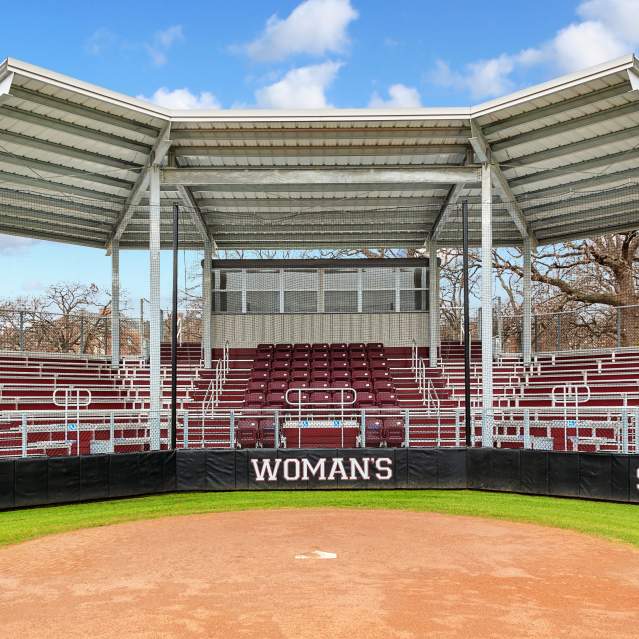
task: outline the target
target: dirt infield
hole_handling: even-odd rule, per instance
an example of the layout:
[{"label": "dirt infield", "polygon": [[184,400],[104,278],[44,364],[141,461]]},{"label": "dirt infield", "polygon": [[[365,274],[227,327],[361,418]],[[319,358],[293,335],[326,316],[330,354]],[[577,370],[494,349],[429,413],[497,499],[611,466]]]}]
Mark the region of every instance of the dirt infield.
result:
[{"label": "dirt infield", "polygon": [[91,638],[222,637],[369,639],[441,637],[636,637],[639,624],[639,550],[575,533],[529,525],[424,513],[316,509],[312,510],[254,511],[161,519],[71,532],[0,549],[0,630],[3,637]]}]

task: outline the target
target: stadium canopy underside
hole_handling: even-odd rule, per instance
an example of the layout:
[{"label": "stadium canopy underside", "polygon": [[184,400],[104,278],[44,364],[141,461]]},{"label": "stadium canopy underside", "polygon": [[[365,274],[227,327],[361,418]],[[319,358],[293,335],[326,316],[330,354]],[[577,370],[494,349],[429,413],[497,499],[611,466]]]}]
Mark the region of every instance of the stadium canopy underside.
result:
[{"label": "stadium canopy underside", "polygon": [[9,58],[0,67],[0,232],[106,248],[117,242],[120,248],[149,248],[150,204],[160,207],[160,243],[163,248],[171,244],[171,206],[177,202],[185,209],[180,245],[196,248],[212,241],[214,249],[291,248],[421,247],[435,240],[438,246],[460,246],[459,203],[469,202],[471,246],[482,244],[482,219],[491,218],[492,246],[548,243],[638,227],[639,173],[639,61],[629,56],[473,107],[299,111],[254,111],[248,110],[172,111]]}]

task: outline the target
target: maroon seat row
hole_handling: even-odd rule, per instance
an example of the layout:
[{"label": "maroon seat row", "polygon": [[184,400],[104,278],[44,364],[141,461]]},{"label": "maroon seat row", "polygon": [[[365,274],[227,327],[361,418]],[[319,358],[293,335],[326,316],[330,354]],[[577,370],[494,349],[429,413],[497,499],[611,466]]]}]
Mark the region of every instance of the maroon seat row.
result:
[{"label": "maroon seat row", "polygon": [[280,381],[297,380],[295,381],[321,380],[344,381],[386,379],[392,379],[390,372],[386,369],[376,369],[371,371],[367,369],[348,369],[338,368],[336,369],[324,369],[302,370],[297,369],[291,370],[252,370],[250,377],[250,381],[258,381],[263,380],[276,381]]},{"label": "maroon seat row", "polygon": [[332,381],[328,378],[324,379],[300,380],[256,380],[250,381],[247,387],[247,392],[256,392],[260,393],[273,392],[284,392],[289,389],[297,390],[300,389],[308,389],[308,393],[314,390],[349,388],[357,390],[394,391],[395,387],[392,380],[388,379],[376,379],[370,380],[366,379],[346,380],[341,379]]},{"label": "maroon seat row", "polygon": [[301,390],[297,393],[289,393],[287,402],[286,392],[248,392],[245,396],[244,407],[249,408],[294,408],[301,402],[303,408],[313,409],[322,408],[341,408],[343,400],[344,407],[365,408],[372,407],[389,408],[398,406],[397,396],[394,392],[386,390],[375,392],[367,390],[356,390],[354,399],[351,393],[346,392],[342,393],[333,391],[326,392],[321,390],[305,391]]},{"label": "maroon seat row", "polygon": [[278,351],[348,351],[383,351],[385,346],[381,343],[316,343],[312,344],[308,343],[298,343],[296,344],[283,343],[279,344],[258,344],[257,349],[258,352]]}]

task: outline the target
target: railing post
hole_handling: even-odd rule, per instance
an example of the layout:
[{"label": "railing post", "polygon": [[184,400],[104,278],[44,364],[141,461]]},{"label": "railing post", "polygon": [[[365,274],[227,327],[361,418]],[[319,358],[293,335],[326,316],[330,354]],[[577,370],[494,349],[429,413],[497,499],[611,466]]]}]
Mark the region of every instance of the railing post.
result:
[{"label": "railing post", "polygon": [[19,347],[21,352],[25,352],[25,345],[24,322],[24,311],[20,311],[19,316]]},{"label": "railing post", "polygon": [[561,346],[562,342],[561,337],[561,314],[557,314],[556,330],[557,334],[556,335],[556,351],[560,351],[562,350]]},{"label": "railing post", "polygon": [[279,414],[279,410],[276,410],[274,416],[274,443],[275,449],[279,449],[280,443],[280,435]]},{"label": "railing post", "polygon": [[532,449],[532,444],[530,434],[530,409],[524,409],[523,422],[523,443],[524,449]]},{"label": "railing post", "polygon": [[639,454],[639,407],[636,407],[634,413],[634,452]]},{"label": "railing post", "polygon": [[115,435],[115,427],[114,414],[112,411],[110,414],[109,425],[110,447],[110,452],[113,453],[115,452],[115,447],[114,443]]},{"label": "railing post", "polygon": [[[626,400],[622,409],[622,448],[621,452],[626,455],[629,451],[629,425],[628,412],[627,407]],[[636,423],[635,426],[636,429]]]},{"label": "railing post", "polygon": [[189,415],[188,411],[185,411],[183,421],[183,449],[189,449]]},{"label": "railing post", "polygon": [[618,349],[621,348],[621,337],[622,317],[621,315],[622,311],[622,307],[617,307],[616,310],[616,346]]},{"label": "railing post", "polygon": [[235,413],[232,409],[230,412],[230,424],[229,422],[230,430],[230,448],[234,449],[235,447]]},{"label": "railing post", "polygon": [[455,425],[454,423],[455,435],[455,446],[458,447],[461,445],[460,428],[460,421],[459,410],[455,409],[454,415]]},{"label": "railing post", "polygon": [[27,457],[28,447],[28,437],[27,420],[27,416],[23,412],[21,422],[21,457]]},{"label": "railing post", "polygon": [[85,341],[86,340],[85,333],[85,318],[83,314],[82,314],[80,318],[80,352],[82,355],[85,351],[85,346],[86,348]]},{"label": "railing post", "polygon": [[410,444],[410,436],[409,432],[410,426],[410,421],[409,410],[405,408],[404,415],[404,447],[408,448]]},{"label": "railing post", "polygon": [[360,437],[361,447],[364,448],[366,447],[366,420],[365,409],[361,409],[361,418],[360,429],[361,433]]}]

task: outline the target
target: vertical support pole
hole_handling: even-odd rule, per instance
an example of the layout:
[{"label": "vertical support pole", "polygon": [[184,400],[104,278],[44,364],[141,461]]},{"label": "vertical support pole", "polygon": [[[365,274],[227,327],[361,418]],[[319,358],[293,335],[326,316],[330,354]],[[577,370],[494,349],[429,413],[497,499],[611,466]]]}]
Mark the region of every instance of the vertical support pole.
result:
[{"label": "vertical support pole", "polygon": [[360,436],[360,444],[362,448],[366,448],[366,418],[365,409],[362,409],[361,412]]},{"label": "vertical support pole", "polygon": [[621,341],[622,323],[622,317],[621,315],[622,311],[622,307],[616,307],[616,345],[617,349],[621,349],[622,339]]},{"label": "vertical support pole", "polygon": [[527,366],[531,364],[532,320],[531,276],[531,243],[529,238],[524,238],[522,251],[523,255],[523,310],[522,341],[522,347],[523,363]]},{"label": "vertical support pole", "polygon": [[111,297],[111,340],[112,344],[111,353],[111,368],[118,368],[120,361],[120,275],[119,252],[119,241],[112,241],[111,248],[111,264],[112,268]]},{"label": "vertical support pole", "polygon": [[172,301],[171,324],[171,436],[170,440],[171,450],[175,450],[177,441],[177,341],[178,319],[178,258],[179,236],[179,208],[177,204],[173,205],[172,252]]},{"label": "vertical support pole", "polygon": [[481,323],[482,357],[482,405],[483,409],[482,422],[482,447],[493,447],[493,425],[492,421],[493,389],[492,296],[493,292],[492,279],[492,169],[490,164],[484,163],[481,170],[481,199],[482,203],[481,220]]},{"label": "vertical support pole", "polygon": [[235,432],[235,414],[234,410],[230,410],[230,431],[229,435],[230,439],[230,448],[233,449],[236,447]]},{"label": "vertical support pole", "polygon": [[276,450],[280,448],[280,425],[279,410],[276,410],[274,416],[274,446]]},{"label": "vertical support pole", "polygon": [[437,241],[431,240],[429,244],[429,366],[435,368],[438,363],[438,356],[440,325],[440,299],[439,282],[440,278],[439,265],[437,254]]},{"label": "vertical support pole", "polygon": [[182,449],[189,449],[189,415],[188,411],[184,411],[183,418],[183,444]]},{"label": "vertical support pole", "polygon": [[471,380],[470,376],[471,356],[470,316],[469,299],[469,232],[468,209],[468,203],[465,199],[462,203],[463,258],[463,328],[464,350],[464,385],[465,407],[465,443],[468,448],[472,447],[471,426],[472,422],[471,409]]},{"label": "vertical support pole", "polygon": [[622,426],[621,439],[621,453],[625,454],[629,454],[629,421],[627,401],[627,395],[624,398],[624,404],[622,408],[622,420],[621,428]]},{"label": "vertical support pole", "polygon": [[114,413],[111,412],[109,418],[109,452],[114,454],[114,449],[115,443],[114,445],[115,433],[115,424]]},{"label": "vertical support pole", "polygon": [[160,170],[159,166],[152,166],[150,170],[149,203],[149,240],[150,274],[150,310],[149,319],[150,325],[149,342],[150,398],[149,425],[150,445],[151,450],[160,450],[161,386],[161,371],[160,358],[162,323],[160,304]]},{"label": "vertical support pole", "polygon": [[27,457],[28,449],[28,436],[27,421],[27,417],[25,413],[23,413],[21,423],[21,457]]},{"label": "vertical support pole", "polygon": [[404,409],[404,447],[409,449],[410,443],[410,414],[408,409]]},{"label": "vertical support pole", "polygon": [[211,325],[212,319],[212,243],[209,238],[204,244],[204,253],[202,271],[202,343],[204,366],[207,370],[212,367],[212,327]]},{"label": "vertical support pole", "polygon": [[357,312],[362,314],[363,306],[363,269],[358,269],[357,272]]},{"label": "vertical support pole", "polygon": [[146,358],[145,339],[145,333],[144,310],[144,300],[142,297],[140,300],[139,329],[139,345],[140,356],[143,360]]},{"label": "vertical support pole", "polygon": [[561,346],[562,344],[561,333],[562,329],[561,324],[561,313],[557,313],[556,330],[556,351],[560,351],[562,350]]},{"label": "vertical support pole", "polygon": [[523,445],[524,449],[532,449],[531,443],[530,430],[530,411],[527,407],[525,410],[524,408],[523,423]]},{"label": "vertical support pole", "polygon": [[80,317],[80,352],[82,355],[85,351],[86,344],[85,331],[85,317],[83,312]]},{"label": "vertical support pole", "polygon": [[25,352],[25,343],[24,320],[24,311],[19,311],[19,348],[21,352]]}]

